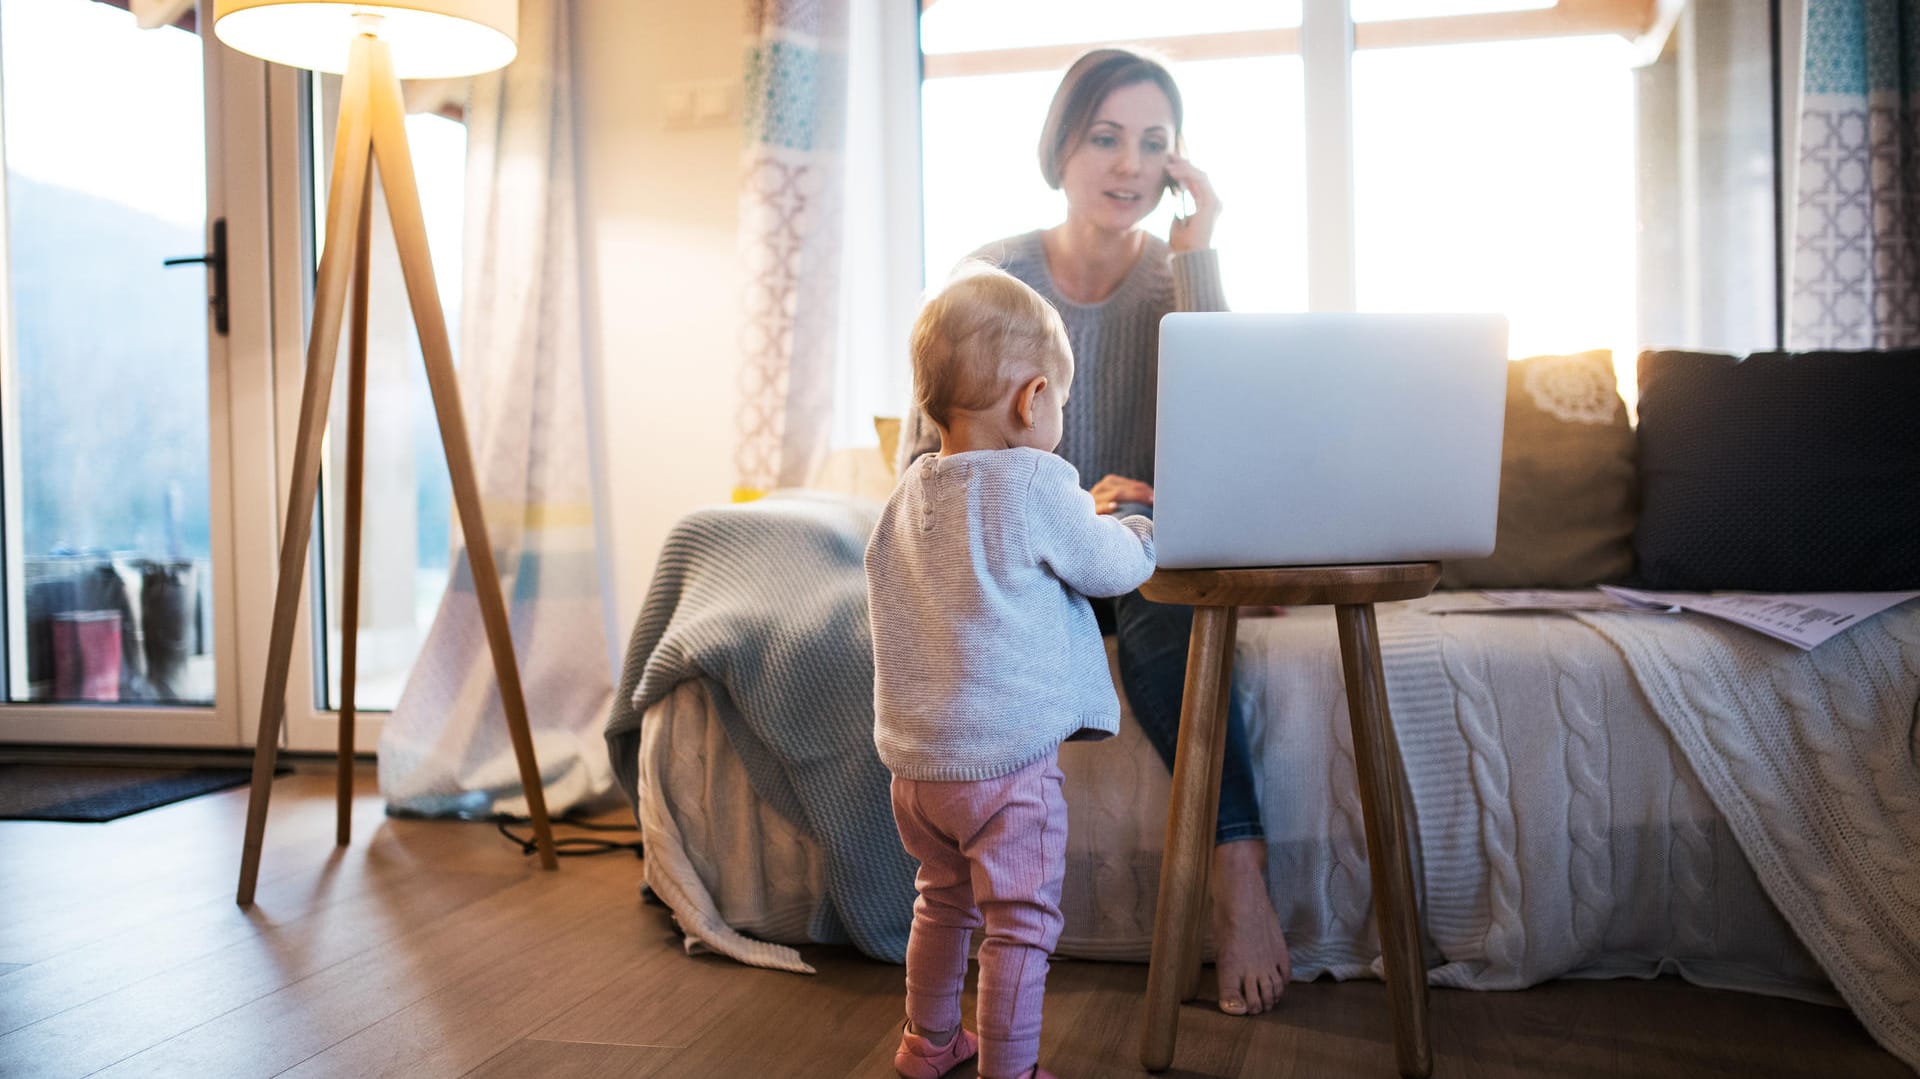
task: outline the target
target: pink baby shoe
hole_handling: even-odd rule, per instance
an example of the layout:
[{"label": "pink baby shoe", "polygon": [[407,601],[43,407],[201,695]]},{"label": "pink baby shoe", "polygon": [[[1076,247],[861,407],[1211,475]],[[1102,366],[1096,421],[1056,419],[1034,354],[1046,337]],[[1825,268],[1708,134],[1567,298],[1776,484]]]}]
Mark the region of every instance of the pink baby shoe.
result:
[{"label": "pink baby shoe", "polygon": [[939,1079],[965,1061],[974,1057],[978,1048],[978,1040],[974,1034],[961,1027],[945,1045],[936,1045],[929,1039],[906,1028],[894,1058],[897,1074],[908,1079]]}]

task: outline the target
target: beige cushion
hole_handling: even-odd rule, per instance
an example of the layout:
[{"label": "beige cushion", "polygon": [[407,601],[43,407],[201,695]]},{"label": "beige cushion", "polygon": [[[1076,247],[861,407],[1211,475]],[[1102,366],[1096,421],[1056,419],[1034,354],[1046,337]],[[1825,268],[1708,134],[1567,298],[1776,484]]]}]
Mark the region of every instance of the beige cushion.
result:
[{"label": "beige cushion", "polygon": [[890,471],[895,463],[902,422],[901,418],[876,416],[873,421],[879,441],[879,448],[882,460]]},{"label": "beige cushion", "polygon": [[1598,350],[1576,354],[1540,356],[1513,362],[1509,367],[1496,547],[1488,558],[1446,562],[1440,584],[1441,588],[1581,588],[1625,578],[1633,568],[1632,540],[1636,511],[1635,440],[1617,385],[1609,351]]}]

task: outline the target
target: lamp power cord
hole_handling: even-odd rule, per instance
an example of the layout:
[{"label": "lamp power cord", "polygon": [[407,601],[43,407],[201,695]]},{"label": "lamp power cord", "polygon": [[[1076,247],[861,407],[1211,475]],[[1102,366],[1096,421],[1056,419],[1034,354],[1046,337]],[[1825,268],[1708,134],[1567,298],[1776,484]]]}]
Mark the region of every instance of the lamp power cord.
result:
[{"label": "lamp power cord", "polygon": [[[553,841],[556,857],[582,857],[609,854],[621,851],[631,851],[636,858],[644,858],[644,842],[639,839],[624,841],[588,836],[555,836]],[[530,817],[499,814],[491,818],[499,834],[518,846],[523,856],[535,854],[538,849],[537,840],[530,835],[523,836],[510,830],[508,825],[531,825]],[[564,815],[549,822],[555,828],[564,827],[603,833],[634,833],[639,831],[638,826],[599,823]]]}]

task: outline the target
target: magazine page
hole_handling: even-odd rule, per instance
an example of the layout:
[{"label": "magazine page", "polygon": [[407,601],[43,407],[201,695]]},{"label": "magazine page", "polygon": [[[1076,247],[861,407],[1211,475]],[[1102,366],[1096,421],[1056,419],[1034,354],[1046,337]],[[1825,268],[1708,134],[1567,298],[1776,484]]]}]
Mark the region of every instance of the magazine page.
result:
[{"label": "magazine page", "polygon": [[1719,593],[1715,594],[1641,591],[1604,585],[1600,588],[1609,595],[1638,603],[1667,604],[1730,621],[1808,651],[1861,621],[1890,608],[1920,596],[1920,592],[1762,594],[1758,593]]}]

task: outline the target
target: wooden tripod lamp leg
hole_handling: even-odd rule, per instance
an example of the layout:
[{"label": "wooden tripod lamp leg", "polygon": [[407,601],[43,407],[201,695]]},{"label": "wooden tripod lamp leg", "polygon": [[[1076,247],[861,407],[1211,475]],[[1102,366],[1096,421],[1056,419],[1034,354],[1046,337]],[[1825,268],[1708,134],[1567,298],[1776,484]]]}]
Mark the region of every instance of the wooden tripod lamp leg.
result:
[{"label": "wooden tripod lamp leg", "polygon": [[343,847],[350,843],[355,739],[357,657],[362,523],[370,270],[371,197],[362,198],[356,239],[353,287],[353,319],[349,343],[341,627],[341,689],[338,726],[336,844]]},{"label": "wooden tripod lamp leg", "polygon": [[502,596],[470,448],[445,319],[433,272],[422,211],[406,136],[401,90],[383,43],[371,51],[370,90],[373,144],[437,415],[476,596],[484,624],[504,710],[543,867],[554,870],[557,862],[504,600]]},{"label": "wooden tripod lamp leg", "polygon": [[326,241],[317,278],[287,514],[282,543],[237,896],[239,906],[251,906],[254,899],[272,779],[285,704],[286,681],[306,561],[343,306],[354,250],[355,230],[367,188],[371,136],[363,46],[356,41],[354,59],[343,82],[326,225]]}]

